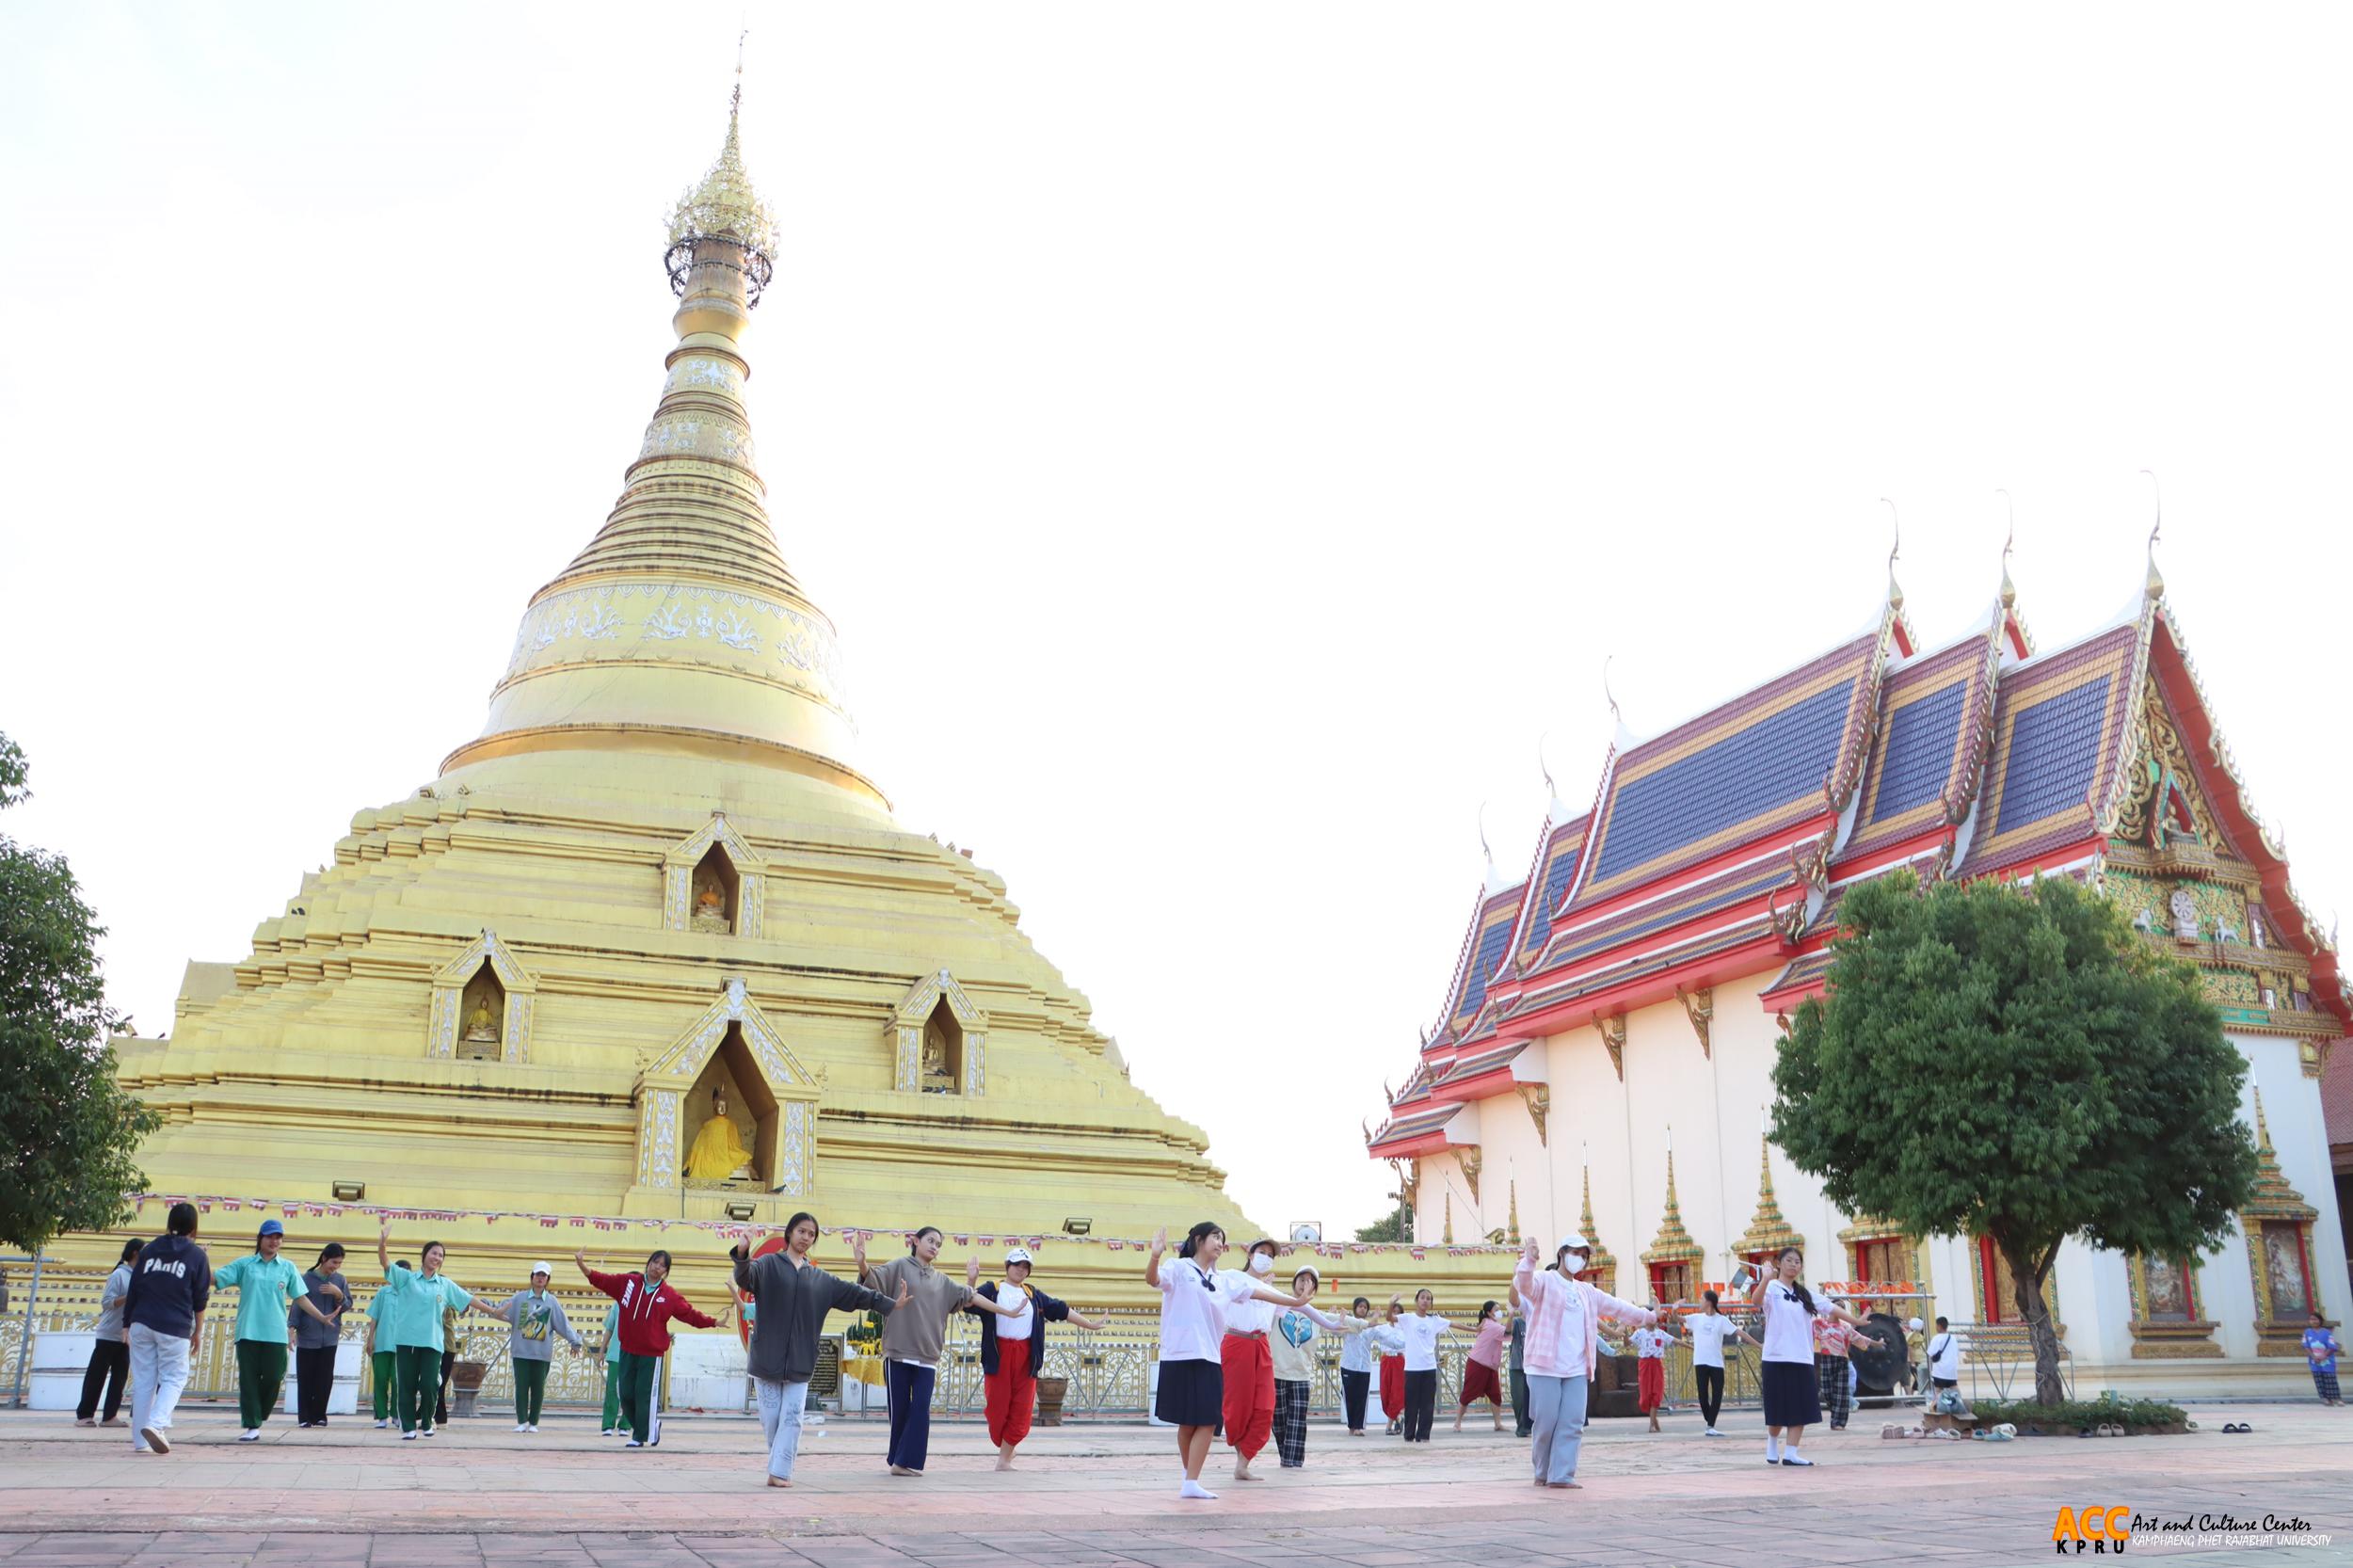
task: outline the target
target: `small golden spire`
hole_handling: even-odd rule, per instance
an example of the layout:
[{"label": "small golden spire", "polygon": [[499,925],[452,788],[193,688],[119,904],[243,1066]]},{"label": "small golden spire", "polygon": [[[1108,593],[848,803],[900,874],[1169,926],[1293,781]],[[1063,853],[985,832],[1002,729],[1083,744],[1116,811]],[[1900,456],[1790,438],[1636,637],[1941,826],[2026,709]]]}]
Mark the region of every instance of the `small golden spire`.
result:
[{"label": "small golden spire", "polygon": [[1442,1244],[1452,1245],[1454,1240],[1451,1223],[1451,1212],[1450,1192],[1442,1193],[1444,1205],[1444,1220],[1442,1233]]},{"label": "small golden spire", "polygon": [[1516,1204],[1516,1188],[1515,1177],[1508,1182],[1509,1201],[1507,1222],[1508,1241],[1516,1247],[1521,1240]]}]

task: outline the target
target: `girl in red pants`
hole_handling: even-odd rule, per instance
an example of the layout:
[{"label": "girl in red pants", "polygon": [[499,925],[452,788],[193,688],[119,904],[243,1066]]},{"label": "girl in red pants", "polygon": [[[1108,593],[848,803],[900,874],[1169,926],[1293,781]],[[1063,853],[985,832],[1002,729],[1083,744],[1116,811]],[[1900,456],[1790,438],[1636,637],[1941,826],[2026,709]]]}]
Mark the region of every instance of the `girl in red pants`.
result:
[{"label": "girl in red pants", "polygon": [[1016,1246],[1004,1256],[1004,1283],[981,1285],[977,1295],[995,1304],[993,1309],[965,1307],[983,1320],[982,1357],[988,1436],[1000,1452],[996,1470],[1011,1470],[1016,1449],[1030,1432],[1035,1402],[1035,1381],[1045,1362],[1044,1322],[1070,1320],[1091,1331],[1101,1331],[1107,1322],[1088,1318],[1028,1284],[1033,1262],[1028,1249]]},{"label": "girl in red pants", "polygon": [[1401,1324],[1403,1313],[1402,1297],[1393,1296],[1387,1304],[1385,1321],[1370,1331],[1369,1336],[1379,1358],[1379,1385],[1382,1409],[1388,1421],[1387,1433],[1399,1435],[1404,1404],[1404,1339]]}]

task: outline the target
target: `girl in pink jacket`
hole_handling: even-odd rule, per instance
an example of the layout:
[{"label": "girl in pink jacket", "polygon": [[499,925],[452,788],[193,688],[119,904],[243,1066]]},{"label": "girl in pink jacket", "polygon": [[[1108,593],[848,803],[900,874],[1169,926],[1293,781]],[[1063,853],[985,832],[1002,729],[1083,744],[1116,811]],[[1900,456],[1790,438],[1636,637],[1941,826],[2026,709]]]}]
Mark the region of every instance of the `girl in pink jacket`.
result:
[{"label": "girl in pink jacket", "polygon": [[1598,1324],[1602,1318],[1648,1326],[1657,1322],[1657,1313],[1611,1295],[1577,1278],[1591,1258],[1591,1243],[1581,1235],[1572,1234],[1557,1248],[1555,1268],[1539,1271],[1540,1244],[1531,1236],[1513,1281],[1529,1312],[1524,1356],[1533,1424],[1531,1460],[1536,1486],[1577,1489],[1575,1477],[1591,1378],[1597,1362]]}]

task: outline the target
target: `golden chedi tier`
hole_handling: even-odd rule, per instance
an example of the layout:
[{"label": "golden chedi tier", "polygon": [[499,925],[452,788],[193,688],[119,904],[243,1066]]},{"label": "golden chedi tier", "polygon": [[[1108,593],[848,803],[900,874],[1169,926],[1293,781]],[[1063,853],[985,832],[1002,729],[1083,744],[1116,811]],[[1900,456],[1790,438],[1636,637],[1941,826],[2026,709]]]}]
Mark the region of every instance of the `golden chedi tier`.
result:
[{"label": "golden chedi tier", "polygon": [[[169,1039],[120,1041],[123,1079],[168,1118],[140,1156],[152,1190],[324,1204],[358,1182],[366,1207],[779,1224],[804,1208],[827,1223],[1050,1236],[1084,1217],[1098,1241],[1209,1218],[1256,1235],[1225,1192],[1203,1134],[1139,1093],[1080,994],[1030,944],[998,876],[892,820],[885,796],[858,767],[833,627],[788,568],[767,517],[745,405],[745,329],[771,275],[775,222],[744,176],[732,117],[724,153],[674,214],[668,256],[680,341],[620,499],[586,548],[530,601],[484,728],[409,797],[365,811],[236,965],[191,964]],[[540,1227],[442,1222],[459,1276],[506,1274],[548,1244]],[[1136,1254],[1077,1244],[1053,1250],[1057,1278],[1089,1301],[1144,1300]],[[721,1240],[676,1240],[687,1284],[715,1288]],[[603,1247],[642,1256],[660,1234],[635,1227]],[[352,1221],[300,1221],[328,1236]]]}]

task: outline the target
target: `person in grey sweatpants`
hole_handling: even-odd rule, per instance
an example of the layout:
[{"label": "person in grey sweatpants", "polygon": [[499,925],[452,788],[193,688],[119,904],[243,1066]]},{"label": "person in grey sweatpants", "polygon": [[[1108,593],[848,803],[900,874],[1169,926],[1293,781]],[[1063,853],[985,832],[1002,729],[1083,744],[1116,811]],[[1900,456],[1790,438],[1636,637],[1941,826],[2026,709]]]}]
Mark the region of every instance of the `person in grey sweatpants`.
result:
[{"label": "person in grey sweatpants", "polygon": [[885,1315],[909,1299],[904,1283],[895,1299],[818,1270],[806,1256],[820,1232],[815,1216],[802,1211],[787,1222],[784,1250],[755,1257],[760,1236],[757,1230],[748,1232],[740,1245],[730,1249],[736,1289],[751,1296],[754,1304],[748,1369],[754,1382],[763,1435],[768,1445],[768,1485],[789,1488],[795,1461],[808,1382],[814,1369],[824,1320],[831,1311],[872,1311]]}]

